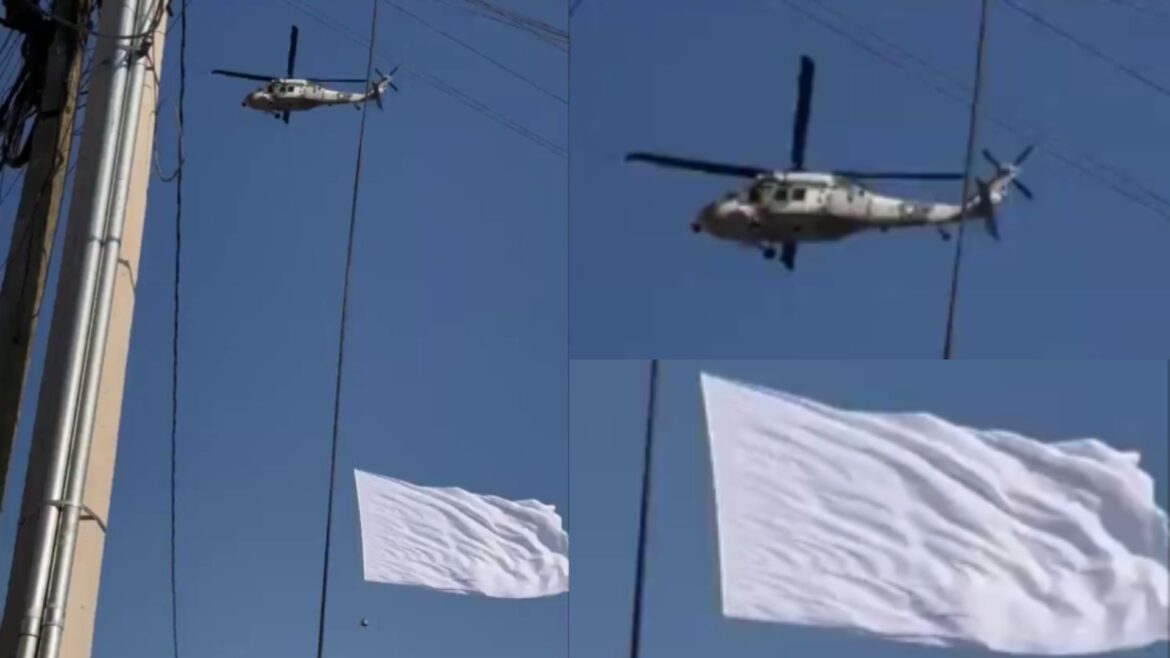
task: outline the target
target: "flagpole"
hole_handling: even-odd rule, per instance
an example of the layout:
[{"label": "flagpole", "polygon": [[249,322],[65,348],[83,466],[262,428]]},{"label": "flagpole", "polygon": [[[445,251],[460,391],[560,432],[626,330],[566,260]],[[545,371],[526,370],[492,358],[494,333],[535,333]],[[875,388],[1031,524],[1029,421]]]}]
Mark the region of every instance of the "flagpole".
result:
[{"label": "flagpole", "polygon": [[646,531],[648,519],[651,475],[652,471],[652,444],[656,407],[658,370],[658,360],[653,358],[650,362],[648,399],[645,430],[642,486],[637,551],[634,598],[631,632],[630,654],[631,658],[638,658],[641,653],[641,622],[643,603],[643,588],[646,546]]}]

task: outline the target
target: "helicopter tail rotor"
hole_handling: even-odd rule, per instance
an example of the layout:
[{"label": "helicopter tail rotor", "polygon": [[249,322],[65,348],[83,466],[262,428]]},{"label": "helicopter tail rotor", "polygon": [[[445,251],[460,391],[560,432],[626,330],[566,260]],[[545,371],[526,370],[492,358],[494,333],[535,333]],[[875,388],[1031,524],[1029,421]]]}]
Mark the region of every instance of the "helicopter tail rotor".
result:
[{"label": "helicopter tail rotor", "polygon": [[387,88],[393,89],[395,92],[399,91],[398,87],[392,81],[393,76],[397,71],[399,67],[395,66],[389,74],[384,73],[379,69],[374,69],[380,79],[376,82],[371,82],[370,96],[375,102],[380,110],[383,109],[382,97]]},{"label": "helicopter tail rotor", "polygon": [[1022,163],[1028,158],[1034,149],[1034,145],[1030,145],[1024,148],[1012,163],[1005,165],[998,160],[989,150],[983,148],[982,155],[996,170],[995,177],[1009,181],[1011,185],[1020,191],[1029,200],[1034,199],[1034,195],[1029,188],[1020,181],[1018,177]]}]

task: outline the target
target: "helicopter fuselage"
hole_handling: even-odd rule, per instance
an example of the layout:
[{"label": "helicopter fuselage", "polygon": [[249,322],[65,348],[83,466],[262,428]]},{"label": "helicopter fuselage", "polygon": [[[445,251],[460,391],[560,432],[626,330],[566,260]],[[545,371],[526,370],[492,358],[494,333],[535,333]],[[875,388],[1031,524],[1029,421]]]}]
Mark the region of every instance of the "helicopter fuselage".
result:
[{"label": "helicopter fuselage", "polygon": [[242,102],[243,106],[263,112],[276,113],[287,111],[303,111],[322,106],[356,104],[369,99],[370,95],[366,93],[343,92],[330,89],[306,80],[282,79],[276,80],[248,94]]},{"label": "helicopter fuselage", "polygon": [[[941,226],[959,221],[961,208],[957,205],[909,200],[878,194],[855,182],[829,174],[780,172],[758,178],[743,190],[730,193],[703,208],[692,225],[693,229],[721,239],[751,244],[769,243],[834,241],[863,231],[922,226]],[[983,215],[973,202],[969,207],[964,219],[978,219]],[[994,185],[992,203],[999,203],[1003,196],[1002,185]]]}]

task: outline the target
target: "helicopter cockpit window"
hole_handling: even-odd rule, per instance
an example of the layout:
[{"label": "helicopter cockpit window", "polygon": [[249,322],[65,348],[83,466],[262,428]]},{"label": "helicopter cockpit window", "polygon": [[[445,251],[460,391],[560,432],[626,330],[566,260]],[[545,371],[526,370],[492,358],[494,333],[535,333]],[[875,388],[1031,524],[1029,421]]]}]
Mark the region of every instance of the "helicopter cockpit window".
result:
[{"label": "helicopter cockpit window", "polygon": [[773,198],[774,201],[781,202],[787,201],[788,196],[788,192],[787,188],[780,187],[775,190]]}]

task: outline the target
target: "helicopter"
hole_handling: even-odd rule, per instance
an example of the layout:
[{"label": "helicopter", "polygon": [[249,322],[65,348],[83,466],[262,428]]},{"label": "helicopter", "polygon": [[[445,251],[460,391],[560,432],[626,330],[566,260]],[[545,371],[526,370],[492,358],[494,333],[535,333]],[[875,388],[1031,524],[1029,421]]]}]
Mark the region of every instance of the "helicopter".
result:
[{"label": "helicopter", "polygon": [[1028,145],[1011,164],[1003,164],[985,149],[981,153],[996,169],[990,180],[975,179],[976,192],[961,205],[909,200],[877,193],[860,181],[873,179],[930,180],[962,180],[964,173],[920,172],[806,171],[804,165],[815,64],[807,55],[801,57],[791,153],[791,166],[786,170],[723,163],[644,152],[629,153],[624,160],[645,162],[665,167],[695,171],[709,174],[751,179],[751,183],[704,206],[691,224],[692,231],[759,250],[767,260],[775,259],[780,244],[780,262],[792,272],[799,243],[836,241],[864,231],[931,226],[946,240],[951,238],[945,227],[963,220],[982,219],[990,236],[999,240],[996,209],[1007,198],[1011,185],[1031,200],[1033,194],[1018,178],[1021,165],[1034,148]]},{"label": "helicopter", "polygon": [[[380,79],[376,83],[365,79],[327,78],[302,79],[293,77],[296,57],[299,30],[294,24],[291,30],[286,77],[253,74],[221,69],[212,70],[212,74],[243,79],[268,82],[264,86],[249,93],[241,102],[241,106],[272,114],[287,124],[293,111],[305,111],[324,106],[353,105],[358,109],[362,103],[372,100],[382,109],[381,98],[387,88],[399,91],[391,79],[397,71],[397,66],[387,75],[376,69]],[[369,83],[369,89],[364,92],[346,92],[326,88],[321,83]]]}]

